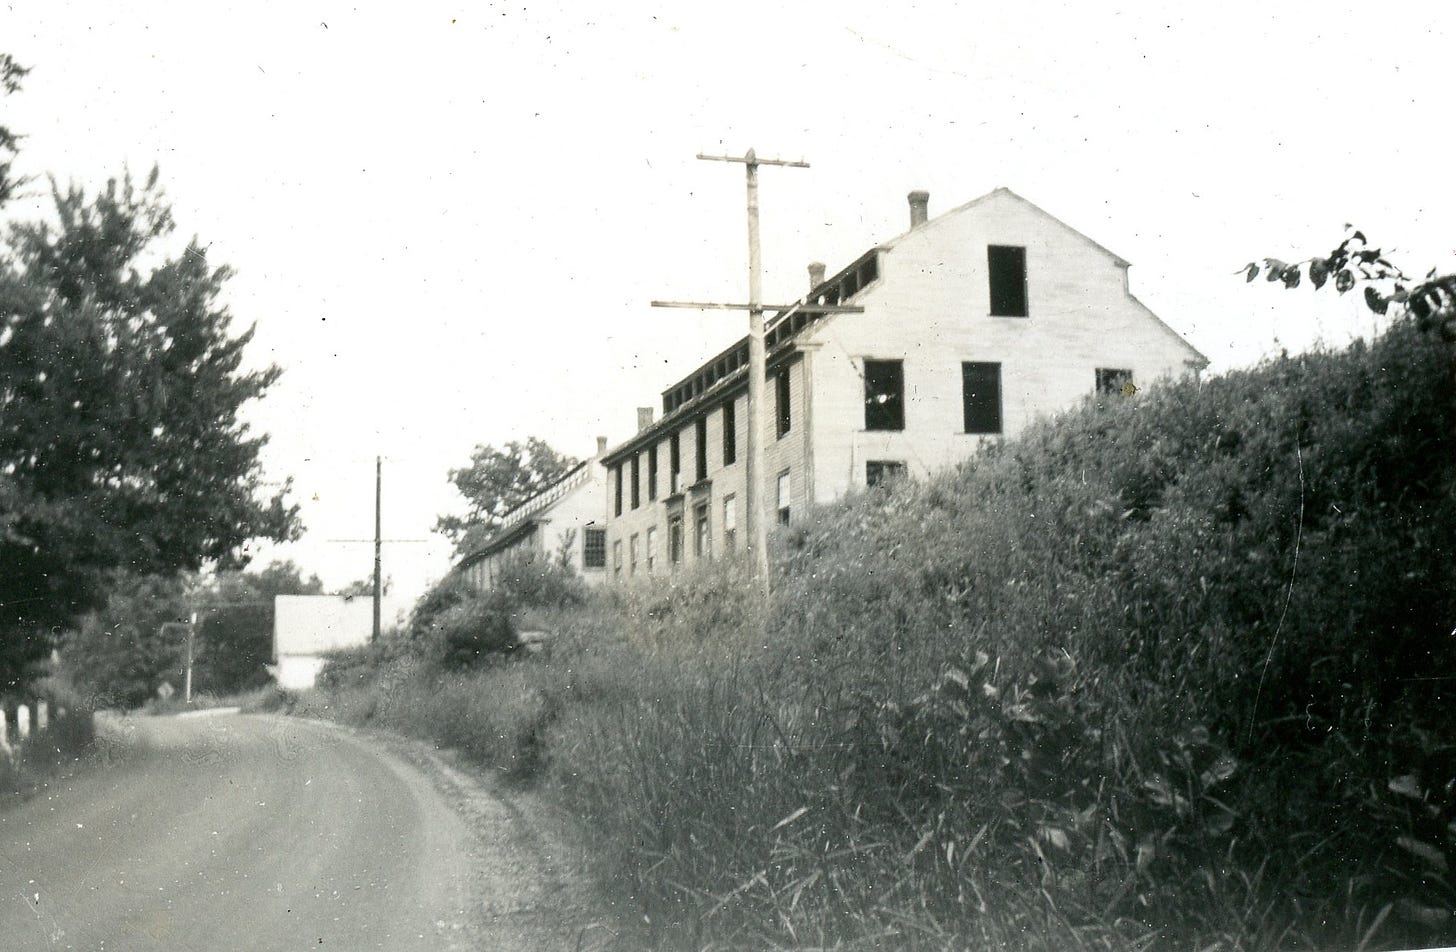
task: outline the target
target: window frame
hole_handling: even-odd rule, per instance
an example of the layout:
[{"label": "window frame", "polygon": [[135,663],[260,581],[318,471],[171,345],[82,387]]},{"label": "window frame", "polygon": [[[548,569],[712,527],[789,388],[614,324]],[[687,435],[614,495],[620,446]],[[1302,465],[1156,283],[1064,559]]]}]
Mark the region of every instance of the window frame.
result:
[{"label": "window frame", "polygon": [[784,367],[775,375],[775,411],[776,435],[778,439],[782,439],[792,431],[791,387],[788,367]]},{"label": "window frame", "polygon": [[648,449],[648,501],[655,501],[658,496],[658,444],[654,442]]},{"label": "window frame", "polygon": [[620,518],[623,514],[623,468],[620,462],[613,469],[615,489],[614,490],[614,515]]},{"label": "window frame", "polygon": [[[1004,406],[1003,366],[1001,362],[979,361],[962,361],[963,432],[972,435],[999,435],[1005,433]],[[973,426],[972,405],[971,374],[974,368],[995,368],[994,383],[995,387],[994,428],[981,428]]]},{"label": "window frame", "polygon": [[[866,488],[876,488],[905,478],[909,475],[906,462],[902,460],[866,460],[865,479]],[[872,478],[871,473],[878,473],[877,478]]]},{"label": "window frame", "polygon": [[723,500],[723,535],[725,552],[734,551],[736,543],[737,518],[736,493],[728,493]]},{"label": "window frame", "polygon": [[791,473],[789,469],[785,469],[778,474],[776,482],[776,512],[778,524],[786,526],[791,522],[791,510],[792,484]]},{"label": "window frame", "polygon": [[[605,569],[607,565],[606,529],[594,526],[586,526],[583,530],[582,566],[586,569]],[[599,561],[594,557],[594,553],[599,555]]]},{"label": "window frame", "polygon": [[1029,296],[1026,246],[987,244],[987,280],[990,317],[1024,318],[1029,316]]},{"label": "window frame", "polygon": [[723,466],[729,466],[737,462],[736,421],[736,399],[730,398],[724,403],[721,416],[723,429],[722,444]]},{"label": "window frame", "polygon": [[[904,361],[900,359],[883,359],[865,358],[863,362],[864,400],[864,430],[871,432],[899,432],[905,430],[905,392]],[[893,390],[875,387],[876,380],[893,383]],[[885,381],[883,376],[887,371],[894,380]]]},{"label": "window frame", "polygon": [[640,453],[634,452],[630,462],[630,508],[635,511],[641,507],[640,460]]},{"label": "window frame", "polygon": [[703,414],[698,416],[694,422],[695,464],[694,472],[695,482],[700,482],[708,478],[707,425],[707,415]]},{"label": "window frame", "polygon": [[1129,368],[1115,368],[1097,367],[1094,371],[1094,393],[1101,395],[1123,395],[1123,385],[1132,384],[1135,393],[1136,387],[1133,370]]}]

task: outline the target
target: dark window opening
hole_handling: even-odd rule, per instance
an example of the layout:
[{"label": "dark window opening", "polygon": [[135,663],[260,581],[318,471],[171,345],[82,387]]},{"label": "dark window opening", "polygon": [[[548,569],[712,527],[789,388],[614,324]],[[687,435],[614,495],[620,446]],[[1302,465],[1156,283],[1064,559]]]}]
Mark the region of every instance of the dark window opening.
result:
[{"label": "dark window opening", "polygon": [[865,430],[901,430],[905,429],[903,362],[896,360],[866,360],[864,365],[865,399]]},{"label": "dark window opening", "polygon": [[727,466],[736,462],[736,403],[731,399],[724,404],[722,415],[723,437],[723,464]]},{"label": "dark window opening", "polygon": [[619,463],[614,469],[614,514],[620,517],[623,512],[623,474],[621,465]]},{"label": "dark window opening", "polygon": [[699,559],[708,559],[711,554],[711,543],[709,507],[708,503],[701,503],[694,509],[695,523],[695,556]]},{"label": "dark window opening", "polygon": [[775,380],[776,400],[776,432],[778,437],[782,438],[790,431],[792,423],[790,401],[790,385],[789,372],[787,368],[778,373]]},{"label": "dark window opening", "polygon": [[586,527],[583,533],[583,567],[588,568],[606,568],[606,529]]},{"label": "dark window opening", "polygon": [[907,472],[905,463],[901,461],[866,461],[866,486],[873,487],[888,484],[904,478]]},{"label": "dark window opening", "polygon": [[708,456],[707,449],[707,420],[705,416],[699,416],[695,422],[695,481],[701,481],[707,478],[707,460]]},{"label": "dark window opening", "polygon": [[649,448],[648,455],[648,500],[656,500],[658,495],[658,447],[656,443]]},{"label": "dark window opening", "polygon": [[1138,391],[1133,382],[1133,372],[1128,369],[1097,368],[1095,372],[1095,392],[1100,395],[1121,395],[1130,396]]},{"label": "dark window opening", "polygon": [[964,425],[966,434],[997,434],[1002,430],[1001,364],[986,362],[967,362],[962,364],[963,374]]},{"label": "dark window opening", "polygon": [[683,536],[683,517],[679,514],[670,517],[668,521],[668,555],[671,563],[676,564],[682,562]]},{"label": "dark window opening", "polygon": [[1023,317],[1028,316],[1026,273],[1026,256],[1024,247],[988,245],[988,264],[990,295],[991,316]]},{"label": "dark window opening", "polygon": [[631,507],[634,511],[639,508],[641,503],[640,482],[640,454],[633,453],[630,463],[630,497]]},{"label": "dark window opening", "polygon": [[681,459],[680,430],[671,435],[669,443],[669,494],[675,494],[680,491]]}]

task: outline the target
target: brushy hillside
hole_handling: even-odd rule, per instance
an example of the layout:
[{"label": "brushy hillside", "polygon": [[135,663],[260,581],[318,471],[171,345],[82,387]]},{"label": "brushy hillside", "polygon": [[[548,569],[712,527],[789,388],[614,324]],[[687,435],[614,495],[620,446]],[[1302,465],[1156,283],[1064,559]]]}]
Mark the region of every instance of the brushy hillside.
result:
[{"label": "brushy hillside", "polygon": [[1445,345],[1402,323],[1373,344],[1270,362],[1256,369],[1083,407],[925,484],[903,483],[817,512],[781,541],[772,602],[761,605],[736,564],[556,611],[557,644],[549,658],[463,673],[397,658],[325,703],[426,708],[481,758],[548,787],[594,841],[603,869],[659,929],[663,947],[900,949],[1387,948],[1456,942],[1449,864],[1456,860],[1456,789],[1449,707],[1456,615],[1452,357]]}]

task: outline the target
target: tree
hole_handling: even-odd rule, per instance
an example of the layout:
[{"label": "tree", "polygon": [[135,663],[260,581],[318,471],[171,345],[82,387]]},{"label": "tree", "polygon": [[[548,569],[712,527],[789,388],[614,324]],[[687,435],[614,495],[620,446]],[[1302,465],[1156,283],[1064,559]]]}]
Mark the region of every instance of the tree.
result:
[{"label": "tree", "polygon": [[1414,317],[1422,331],[1435,329],[1446,342],[1456,342],[1456,274],[1439,275],[1434,267],[1419,281],[1411,279],[1378,248],[1371,248],[1363,232],[1346,225],[1347,235],[1329,254],[1291,263],[1269,257],[1247,264],[1241,271],[1251,283],[1263,272],[1268,282],[1281,283],[1288,289],[1298,288],[1306,277],[1315,290],[1321,289],[1332,280],[1336,290],[1341,296],[1363,283],[1363,302],[1374,313],[1384,315],[1394,306],[1402,313]]},{"label": "tree", "polygon": [[[178,257],[167,257],[163,243],[175,227],[154,171],[140,188],[128,175],[94,196],[50,182],[55,221],[12,223],[0,251],[0,566],[0,686],[24,678],[47,651],[57,631],[75,617],[104,603],[110,572],[123,566],[134,575],[171,575],[210,563],[226,568],[245,564],[244,544],[252,539],[288,540],[298,535],[297,507],[285,504],[286,487],[270,497],[264,493],[259,453],[267,437],[254,435],[238,416],[243,405],[262,396],[281,372],[275,367],[244,371],[242,357],[254,331],[230,335],[231,316],[218,299],[230,271],[209,264],[205,248],[195,238]],[[16,80],[7,57],[0,61],[0,80],[9,88]]]},{"label": "tree", "polygon": [[184,684],[185,626],[191,612],[187,581],[182,575],[167,577],[139,577],[117,572],[107,580],[108,595],[103,605],[83,616],[60,640],[62,672],[81,694],[87,707],[138,707],[153,696],[165,680],[180,692]]},{"label": "tree", "polygon": [[465,517],[450,515],[438,517],[435,530],[444,534],[454,543],[457,556],[468,554],[485,542],[500,525],[505,514],[556,482],[578,464],[578,460],[560,454],[544,441],[531,436],[524,444],[512,440],[499,449],[488,445],[477,445],[468,467],[450,470],[450,479],[470,505]]},{"label": "tree", "polygon": [[262,686],[269,680],[265,667],[271,659],[276,595],[314,595],[323,593],[323,583],[315,576],[304,577],[299,567],[289,560],[273,563],[258,573],[233,572],[219,575],[201,596],[194,678],[195,689],[216,694],[229,694]]},{"label": "tree", "polygon": [[[0,123],[0,206],[4,205],[25,181],[16,177],[13,172],[13,163],[18,150],[19,136],[7,127]],[[10,95],[19,92],[21,80],[29,71],[17,63],[10,54],[0,53],[0,95]]]}]

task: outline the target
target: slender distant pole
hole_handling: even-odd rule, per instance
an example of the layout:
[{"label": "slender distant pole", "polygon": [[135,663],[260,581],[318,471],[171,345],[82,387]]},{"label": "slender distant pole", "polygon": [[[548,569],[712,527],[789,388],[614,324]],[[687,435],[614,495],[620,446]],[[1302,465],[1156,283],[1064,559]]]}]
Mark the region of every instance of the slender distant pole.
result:
[{"label": "slender distant pole", "polygon": [[380,637],[382,589],[381,564],[382,536],[381,528],[382,498],[382,457],[376,456],[376,496],[375,519],[372,620],[372,640],[376,640]]},{"label": "slender distant pole", "polygon": [[198,620],[198,611],[192,611],[190,615],[190,622],[187,629],[185,678],[184,683],[184,703],[190,704],[192,697],[194,646],[194,637]]}]

